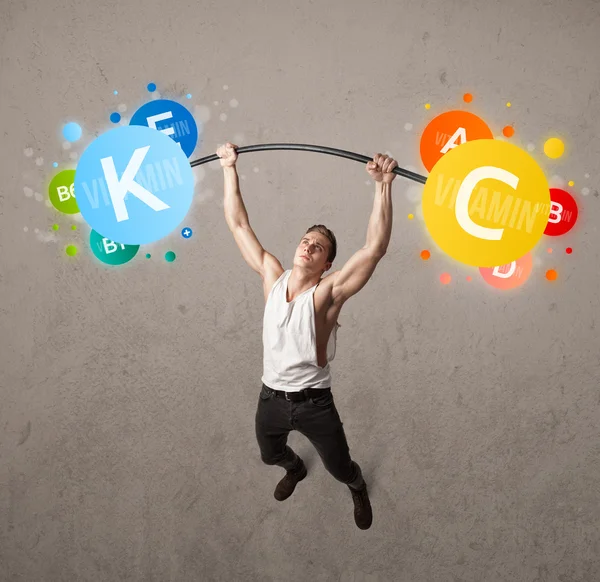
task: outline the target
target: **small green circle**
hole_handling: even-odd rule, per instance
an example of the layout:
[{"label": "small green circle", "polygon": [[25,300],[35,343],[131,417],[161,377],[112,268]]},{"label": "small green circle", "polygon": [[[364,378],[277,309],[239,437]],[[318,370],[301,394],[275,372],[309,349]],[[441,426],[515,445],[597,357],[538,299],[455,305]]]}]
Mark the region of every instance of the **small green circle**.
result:
[{"label": "small green circle", "polygon": [[77,248],[73,245],[68,245],[65,250],[67,255],[70,256],[75,256],[77,252]]},{"label": "small green circle", "polygon": [[76,225],[72,225],[71,229],[74,231],[78,228],[77,227]]},{"label": "small green circle", "polygon": [[49,198],[53,206],[59,211],[66,214],[74,214],[79,212],[74,190],[75,170],[63,170],[55,175],[49,185]]},{"label": "small green circle", "polygon": [[149,253],[148,254],[147,252],[146,257],[148,260],[151,256],[151,254]]},{"label": "small green circle", "polygon": [[176,256],[174,252],[172,251],[168,251],[165,255],[165,259],[169,262],[173,262],[175,260]]},{"label": "small green circle", "polygon": [[52,227],[53,230],[56,231],[59,229],[59,225],[58,224],[54,224]]},{"label": "small green circle", "polygon": [[90,246],[94,255],[101,261],[110,265],[120,265],[128,262],[136,255],[139,249],[139,245],[126,245],[115,242],[101,235],[92,229],[90,233]]}]

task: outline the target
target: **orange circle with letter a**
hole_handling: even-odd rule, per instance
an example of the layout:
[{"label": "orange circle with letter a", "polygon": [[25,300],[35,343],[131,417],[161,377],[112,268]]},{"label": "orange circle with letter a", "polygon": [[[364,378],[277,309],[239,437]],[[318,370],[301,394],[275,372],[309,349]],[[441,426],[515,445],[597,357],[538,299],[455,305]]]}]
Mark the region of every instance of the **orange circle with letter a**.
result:
[{"label": "orange circle with letter a", "polygon": [[420,156],[425,167],[429,172],[444,154],[465,142],[481,139],[493,139],[492,131],[483,120],[474,114],[466,111],[455,110],[443,113],[433,119],[426,127],[421,137],[420,146]]}]

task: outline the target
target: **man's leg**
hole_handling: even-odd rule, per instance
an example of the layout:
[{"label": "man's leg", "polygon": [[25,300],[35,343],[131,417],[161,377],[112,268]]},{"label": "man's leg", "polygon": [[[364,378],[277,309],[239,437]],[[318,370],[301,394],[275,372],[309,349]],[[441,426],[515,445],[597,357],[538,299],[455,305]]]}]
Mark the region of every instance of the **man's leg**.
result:
[{"label": "man's leg", "polygon": [[332,394],[329,389],[324,392],[302,403],[297,413],[298,424],[295,428],[307,437],[315,447],[327,470],[339,481],[345,484],[350,488],[354,505],[354,517],[356,525],[361,529],[369,529],[372,523],[372,512],[366,484],[363,478],[361,469],[357,463],[351,459],[343,424],[334,403]]},{"label": "man's leg", "polygon": [[287,444],[288,434],[293,429],[280,400],[275,398],[272,392],[263,384],[260,392],[255,419],[255,430],[262,461],[266,464],[279,466],[288,471],[292,471],[300,466],[301,460]]},{"label": "man's leg", "polygon": [[296,429],[308,438],[316,449],[323,462],[326,469],[339,481],[354,489],[361,489],[364,485],[364,480],[359,465],[351,459],[349,448],[341,419],[334,403],[333,395],[330,390],[325,390],[323,394],[302,403],[298,411],[298,422]]},{"label": "man's leg", "polygon": [[289,402],[276,397],[270,389],[263,384],[259,398],[255,421],[256,435],[263,462],[267,464],[280,466],[286,470],[286,475],[279,481],[274,492],[274,497],[281,502],[286,499],[293,493],[298,482],[304,479],[307,474],[307,470],[302,460],[287,444],[288,433],[295,428],[291,424]]}]

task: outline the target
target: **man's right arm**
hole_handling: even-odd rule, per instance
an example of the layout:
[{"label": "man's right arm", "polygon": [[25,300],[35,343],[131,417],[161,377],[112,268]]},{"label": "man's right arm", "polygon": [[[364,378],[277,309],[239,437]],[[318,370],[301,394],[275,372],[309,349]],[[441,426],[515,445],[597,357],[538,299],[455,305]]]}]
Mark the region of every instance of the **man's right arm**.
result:
[{"label": "man's right arm", "polygon": [[241,194],[239,184],[239,180],[236,165],[228,167],[223,167],[224,181],[224,208],[225,216],[228,226],[232,231],[234,227],[245,226],[249,226],[249,221],[247,212]]},{"label": "man's right arm", "polygon": [[235,165],[230,167],[223,167],[224,175],[224,209],[226,221],[245,260],[252,269],[263,277],[265,272],[265,261],[269,260],[270,256],[261,245],[250,225],[246,209],[241,195],[236,167]]}]

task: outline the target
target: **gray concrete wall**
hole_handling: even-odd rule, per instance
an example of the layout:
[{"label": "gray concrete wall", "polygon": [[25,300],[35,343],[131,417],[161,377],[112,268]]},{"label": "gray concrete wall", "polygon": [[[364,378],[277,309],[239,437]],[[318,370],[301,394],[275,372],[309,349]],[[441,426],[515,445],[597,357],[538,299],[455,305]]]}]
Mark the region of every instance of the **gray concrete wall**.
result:
[{"label": "gray concrete wall", "polygon": [[[0,264],[0,578],[4,581],[230,581],[474,581],[589,582],[600,579],[598,335],[599,108],[600,4],[596,1],[252,2],[1,0]],[[245,263],[224,221],[222,172],[217,162],[197,168],[196,196],[187,221],[195,236],[186,241],[177,233],[142,249],[134,261],[120,268],[102,267],[85,248],[89,229],[43,204],[54,161],[66,164],[99,133],[112,127],[107,116],[123,102],[129,116],[148,96],[145,87],[152,80],[163,97],[193,96],[188,105],[206,121],[204,139],[193,158],[211,154],[227,139],[242,145],[279,142],[312,143],[363,153],[390,152],[401,164],[426,174],[418,156],[419,133],[433,114],[463,105],[463,92],[474,93],[472,108],[500,134],[503,124],[515,123],[514,144],[535,144],[533,154],[553,182],[573,180],[581,215],[579,224],[547,253],[544,240],[535,250],[535,271],[524,288],[508,293],[494,292],[470,269],[436,251],[421,219],[406,220],[417,207],[408,192],[415,184],[398,177],[394,183],[394,225],[389,251],[367,286],[342,309],[333,389],[351,449],[370,486],[375,523],[366,533],[355,528],[349,491],[326,472],[315,450],[303,436],[292,432],[288,443],[306,460],[310,474],[286,503],[275,502],[272,491],[284,471],[262,464],[254,434],[254,416],[261,383],[263,298],[260,279]],[[336,233],[339,247],[335,270],[364,244],[375,189],[362,163],[312,153],[279,151],[240,155],[238,166],[250,221],[263,245],[289,268],[296,243],[309,225],[323,222]],[[554,162],[543,157],[542,144],[551,134],[565,137],[569,154]],[[70,151],[62,149],[61,126],[78,120],[86,133]],[[454,276],[452,285],[441,286],[437,277],[445,270]],[[549,284],[543,273],[554,266],[560,279]],[[63,253],[68,242],[80,246],[76,258]],[[417,256],[424,247],[434,252],[428,264]],[[161,258],[168,249],[178,253],[174,264]]]}]

